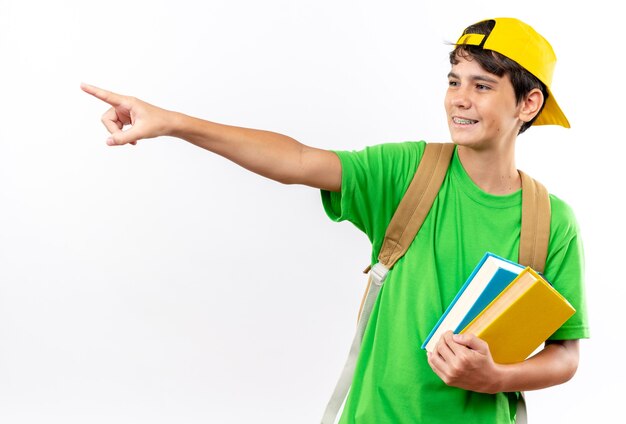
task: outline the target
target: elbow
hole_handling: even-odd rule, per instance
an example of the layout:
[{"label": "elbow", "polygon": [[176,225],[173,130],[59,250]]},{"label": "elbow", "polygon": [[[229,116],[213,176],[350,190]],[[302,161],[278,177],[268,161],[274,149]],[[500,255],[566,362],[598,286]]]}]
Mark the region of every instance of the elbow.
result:
[{"label": "elbow", "polygon": [[563,341],[553,342],[549,344],[562,352],[559,356],[560,360],[560,369],[561,383],[564,383],[572,379],[575,375],[577,371],[579,363],[579,340],[565,340]]},{"label": "elbow", "polygon": [[579,362],[579,357],[577,352],[576,355],[570,355],[573,356],[569,359],[568,363],[567,370],[565,377],[565,381],[568,381],[572,379],[576,373],[578,368]]},{"label": "elbow", "polygon": [[575,375],[577,371],[578,367],[578,358],[572,359],[574,358],[570,358],[564,365],[563,375],[563,379],[562,383],[564,383],[570,381]]},{"label": "elbow", "polygon": [[284,185],[295,185],[300,183],[295,179],[296,178],[285,176],[277,176],[279,177],[271,178],[272,179],[277,182]]}]

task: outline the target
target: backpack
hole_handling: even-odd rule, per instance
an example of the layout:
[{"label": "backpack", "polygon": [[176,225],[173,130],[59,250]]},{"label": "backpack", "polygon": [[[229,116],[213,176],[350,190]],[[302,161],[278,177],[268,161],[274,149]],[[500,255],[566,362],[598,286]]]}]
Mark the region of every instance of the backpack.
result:
[{"label": "backpack", "polygon": [[[351,384],[363,334],[378,294],[388,272],[401,257],[405,254],[427,216],[440,188],[448,169],[455,147],[453,143],[428,143],[412,181],[397,208],[387,228],[378,257],[378,263],[363,272],[369,273],[368,284],[359,309],[359,316],[356,333],[344,368],[322,418],[322,424],[334,424]],[[544,270],[548,249],[551,216],[549,195],[545,187],[540,183],[519,170],[522,184],[522,216],[518,262],[525,266],[529,266],[541,274]],[[518,399],[516,422],[520,424],[528,422],[523,392]]]}]

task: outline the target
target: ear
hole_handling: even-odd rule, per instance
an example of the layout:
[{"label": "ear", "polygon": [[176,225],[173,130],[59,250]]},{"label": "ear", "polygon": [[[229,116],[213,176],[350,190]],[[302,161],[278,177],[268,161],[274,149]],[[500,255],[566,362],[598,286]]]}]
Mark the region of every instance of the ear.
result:
[{"label": "ear", "polygon": [[528,122],[534,118],[540,111],[544,101],[544,96],[540,89],[536,88],[530,91],[522,101],[521,105],[519,118],[524,122]]}]

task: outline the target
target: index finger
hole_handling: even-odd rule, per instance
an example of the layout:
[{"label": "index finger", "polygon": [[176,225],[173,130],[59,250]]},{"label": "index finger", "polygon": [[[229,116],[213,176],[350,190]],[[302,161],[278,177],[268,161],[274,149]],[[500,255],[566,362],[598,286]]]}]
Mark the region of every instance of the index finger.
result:
[{"label": "index finger", "polygon": [[481,339],[472,333],[465,333],[461,334],[457,334],[453,336],[453,340],[457,343],[466,347],[470,349],[475,350],[480,352],[484,352],[489,349],[487,342]]},{"label": "index finger", "polygon": [[119,106],[122,102],[123,98],[124,97],[120,95],[113,92],[102,89],[95,86],[84,83],[81,83],[81,89],[85,92],[113,106]]}]

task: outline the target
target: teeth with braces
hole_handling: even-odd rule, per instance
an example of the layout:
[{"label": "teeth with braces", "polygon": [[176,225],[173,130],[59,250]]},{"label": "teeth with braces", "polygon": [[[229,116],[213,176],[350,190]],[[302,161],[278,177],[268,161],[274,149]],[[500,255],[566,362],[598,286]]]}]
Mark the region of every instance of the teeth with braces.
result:
[{"label": "teeth with braces", "polygon": [[467,119],[457,118],[453,118],[454,122],[458,124],[473,124],[477,122],[478,121]]}]

